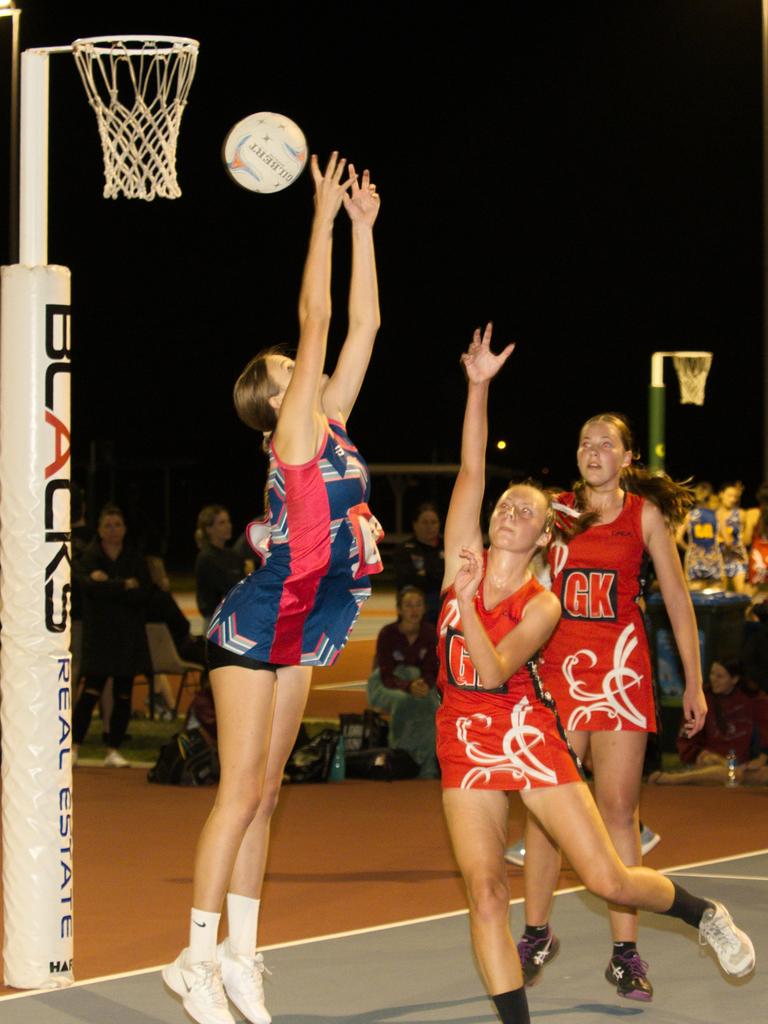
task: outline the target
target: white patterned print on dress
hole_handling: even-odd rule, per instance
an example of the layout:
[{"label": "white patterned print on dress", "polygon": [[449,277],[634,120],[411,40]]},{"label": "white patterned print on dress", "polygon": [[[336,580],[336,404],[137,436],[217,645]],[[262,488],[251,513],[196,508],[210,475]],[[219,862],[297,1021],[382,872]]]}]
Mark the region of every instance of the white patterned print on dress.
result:
[{"label": "white patterned print on dress", "polygon": [[621,731],[624,721],[640,729],[647,728],[647,718],[633,704],[629,691],[636,689],[639,694],[644,677],[626,664],[637,646],[638,641],[634,624],[630,623],[621,633],[614,647],[612,668],[603,675],[599,692],[589,690],[588,685],[577,677],[580,661],[586,661],[587,671],[597,664],[597,655],[592,651],[585,648],[566,658],[562,665],[562,672],[568,684],[570,696],[581,705],[573,710],[565,726],[569,732],[587,728],[593,715],[599,712],[614,721],[614,731]]},{"label": "white patterned print on dress", "polygon": [[531,788],[531,779],[553,785],[557,783],[556,773],[538,760],[533,751],[534,747],[545,742],[545,735],[537,727],[526,724],[526,718],[532,709],[528,697],[523,697],[513,708],[510,714],[511,727],[503,736],[501,752],[489,750],[483,746],[482,732],[476,739],[470,738],[470,731],[477,733],[483,729],[490,731],[493,721],[490,716],[483,714],[461,717],[456,720],[457,739],[463,744],[466,758],[475,766],[468,771],[461,782],[461,789],[470,789],[477,785],[485,785],[492,776],[502,774],[510,775],[517,781],[524,779],[526,789]]},{"label": "white patterned print on dress", "polygon": [[568,559],[569,550],[567,545],[558,540],[553,543],[550,548],[551,570],[552,578],[556,578],[561,574],[567,563]]}]

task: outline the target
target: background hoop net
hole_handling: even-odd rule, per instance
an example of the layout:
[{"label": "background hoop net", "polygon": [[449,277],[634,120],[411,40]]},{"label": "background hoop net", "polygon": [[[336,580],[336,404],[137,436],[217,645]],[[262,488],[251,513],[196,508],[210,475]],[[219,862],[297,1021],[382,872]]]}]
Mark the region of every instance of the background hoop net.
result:
[{"label": "background hoop net", "polygon": [[704,405],[706,380],[712,363],[712,353],[700,352],[682,352],[673,354],[673,361],[679,382],[681,397],[681,404],[689,404]]},{"label": "background hoop net", "polygon": [[199,44],[194,40],[185,38],[125,36],[121,38],[101,37],[76,40],[73,44],[73,53],[91,105],[97,117],[104,162],[105,184],[103,194],[105,198],[176,198],[181,195],[176,176],[176,150],[181,119],[195,71]]}]

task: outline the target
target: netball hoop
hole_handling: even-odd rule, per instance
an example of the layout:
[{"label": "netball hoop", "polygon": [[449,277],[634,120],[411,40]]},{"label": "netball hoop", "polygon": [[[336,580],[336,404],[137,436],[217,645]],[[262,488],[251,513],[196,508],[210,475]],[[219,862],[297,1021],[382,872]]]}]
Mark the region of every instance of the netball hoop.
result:
[{"label": "netball hoop", "polygon": [[183,37],[121,36],[77,39],[72,45],[72,51],[89,99],[97,119],[104,161],[105,183],[103,194],[105,198],[127,197],[152,201],[155,197],[177,199],[181,194],[176,175],[176,151],[181,119],[195,72],[199,46],[196,40]]},{"label": "netball hoop", "polygon": [[677,375],[680,388],[681,404],[693,404],[701,406],[704,402],[706,382],[713,358],[712,353],[706,352],[686,352],[673,353],[673,362]]},{"label": "netball hoop", "polygon": [[649,447],[648,462],[650,470],[661,473],[665,469],[665,389],[663,371],[663,361],[666,356],[672,358],[680,385],[681,404],[694,404],[700,406],[704,404],[705,387],[713,356],[711,352],[691,351],[678,351],[674,352],[653,352],[651,363],[651,379],[649,391]]}]

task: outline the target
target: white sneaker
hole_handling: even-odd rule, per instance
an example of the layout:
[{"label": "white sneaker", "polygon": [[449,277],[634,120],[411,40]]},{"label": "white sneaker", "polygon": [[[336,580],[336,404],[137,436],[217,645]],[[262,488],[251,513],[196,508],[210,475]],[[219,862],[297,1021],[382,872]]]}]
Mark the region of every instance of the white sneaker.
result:
[{"label": "white sneaker", "polygon": [[510,846],[505,850],[504,857],[504,861],[523,867],[525,862],[525,849],[524,840],[520,839],[516,844]]},{"label": "white sneaker", "polygon": [[755,954],[753,944],[747,935],[736,927],[730,914],[723,904],[711,899],[712,906],[704,912],[699,927],[699,941],[701,945],[710,945],[716,952],[721,966],[726,973],[738,977],[742,977],[750,973],[755,965]]},{"label": "white sneaker", "polygon": [[644,824],[640,832],[641,852],[644,857],[659,844],[662,837],[653,831]]},{"label": "white sneaker", "polygon": [[172,991],[181,997],[184,1009],[199,1024],[235,1024],[234,1019],[229,1010],[222,982],[220,964],[213,962],[186,963],[186,948],[172,964],[165,966],[162,971],[163,980]]},{"label": "white sneaker", "polygon": [[225,939],[217,948],[217,954],[221,969],[223,983],[228,997],[244,1017],[253,1024],[271,1024],[272,1019],[265,1006],[264,998],[263,975],[266,970],[263,957],[259,952],[253,956],[236,955],[230,951],[229,940]]},{"label": "white sneaker", "polygon": [[117,750],[110,750],[106,756],[103,763],[104,767],[123,768],[129,766],[129,761],[122,756]]}]

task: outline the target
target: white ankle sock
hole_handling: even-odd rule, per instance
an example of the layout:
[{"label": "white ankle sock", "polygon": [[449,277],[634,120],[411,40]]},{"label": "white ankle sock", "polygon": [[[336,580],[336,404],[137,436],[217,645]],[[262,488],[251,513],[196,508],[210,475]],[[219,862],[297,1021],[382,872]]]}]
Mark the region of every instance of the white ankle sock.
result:
[{"label": "white ankle sock", "polygon": [[255,899],[227,892],[227,911],[229,926],[229,943],[232,954],[252,957],[255,953],[256,947],[260,899]]},{"label": "white ankle sock", "polygon": [[216,960],[216,949],[220,914],[192,908],[190,920],[190,935],[187,959],[189,963],[210,962]]}]

